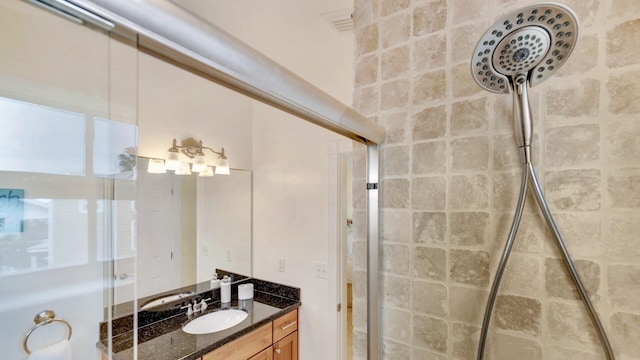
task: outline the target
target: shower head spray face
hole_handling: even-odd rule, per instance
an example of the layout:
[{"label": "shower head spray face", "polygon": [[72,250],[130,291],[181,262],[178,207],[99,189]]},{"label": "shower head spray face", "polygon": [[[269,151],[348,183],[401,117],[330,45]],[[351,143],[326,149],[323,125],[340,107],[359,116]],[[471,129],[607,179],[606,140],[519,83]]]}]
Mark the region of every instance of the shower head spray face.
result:
[{"label": "shower head spray face", "polygon": [[484,89],[491,92],[509,94],[515,78],[521,75],[525,76],[532,87],[547,79],[565,62],[575,46],[578,36],[578,21],[572,10],[561,4],[549,3],[543,3],[522,8],[507,15],[498,21],[483,35],[475,49],[471,65],[473,78]]}]

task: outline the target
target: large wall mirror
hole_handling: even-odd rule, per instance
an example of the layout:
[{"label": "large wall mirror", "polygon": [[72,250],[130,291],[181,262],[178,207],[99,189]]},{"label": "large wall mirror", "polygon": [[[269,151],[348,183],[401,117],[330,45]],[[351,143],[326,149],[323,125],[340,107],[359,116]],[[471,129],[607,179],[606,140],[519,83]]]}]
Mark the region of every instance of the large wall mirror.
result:
[{"label": "large wall mirror", "polygon": [[[210,280],[216,268],[248,276],[252,276],[252,182],[251,163],[252,137],[251,124],[252,100],[244,96],[171,64],[138,51],[138,140],[136,212],[137,247],[136,251],[137,269],[133,257],[121,256],[116,248],[114,303],[119,304],[131,301],[135,297],[142,300],[164,293]],[[147,173],[149,159],[164,159],[175,138],[179,144],[187,138],[194,138],[217,150],[224,147],[231,169],[230,174],[201,177],[196,173],[189,175],[176,175],[173,170],[163,174]],[[216,154],[205,151],[208,163],[214,163]]]},{"label": "large wall mirror", "polygon": [[[195,175],[177,175],[172,172],[153,174],[146,171],[149,159],[144,157],[137,157],[137,198],[130,206],[135,209],[131,213],[137,235],[137,272],[133,268],[133,258],[119,255],[115,265],[115,280],[114,303],[119,304],[133,300],[134,294],[134,283],[137,283],[137,298],[145,298],[210,280],[216,268],[249,276],[251,272],[251,214],[252,176],[250,171],[231,168],[230,175],[218,175],[211,177],[199,177]],[[125,244],[125,250],[115,251],[124,256],[128,248]]]}]

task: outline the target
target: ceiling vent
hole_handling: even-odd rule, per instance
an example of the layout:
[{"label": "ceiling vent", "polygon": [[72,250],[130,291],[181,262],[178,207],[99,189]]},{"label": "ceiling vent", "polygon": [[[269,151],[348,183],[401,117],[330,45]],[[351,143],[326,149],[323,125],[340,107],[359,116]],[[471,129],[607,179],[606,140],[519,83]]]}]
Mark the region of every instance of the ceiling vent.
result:
[{"label": "ceiling vent", "polygon": [[345,9],[337,10],[324,13],[320,14],[328,21],[340,32],[346,32],[350,31],[354,29],[353,15],[353,8],[347,8]]}]

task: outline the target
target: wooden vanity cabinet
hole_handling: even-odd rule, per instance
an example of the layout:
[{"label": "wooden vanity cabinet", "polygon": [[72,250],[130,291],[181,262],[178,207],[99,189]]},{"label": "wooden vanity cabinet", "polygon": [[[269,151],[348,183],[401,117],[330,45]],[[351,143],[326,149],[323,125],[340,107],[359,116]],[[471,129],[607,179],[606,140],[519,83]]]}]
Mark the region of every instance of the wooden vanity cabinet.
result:
[{"label": "wooden vanity cabinet", "polygon": [[298,360],[298,311],[296,309],[250,333],[230,342],[211,352],[203,356],[201,360]]}]

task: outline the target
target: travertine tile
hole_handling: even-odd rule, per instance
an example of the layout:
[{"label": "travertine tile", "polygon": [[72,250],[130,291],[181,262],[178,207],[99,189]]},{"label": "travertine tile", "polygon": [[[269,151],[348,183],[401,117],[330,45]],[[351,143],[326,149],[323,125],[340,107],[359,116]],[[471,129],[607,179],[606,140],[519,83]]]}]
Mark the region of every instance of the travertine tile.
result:
[{"label": "travertine tile", "polygon": [[494,207],[496,210],[511,211],[515,208],[520,184],[521,174],[506,173],[508,174],[495,174],[493,181],[493,192],[492,196]]},{"label": "travertine tile", "polygon": [[382,123],[386,130],[386,136],[385,143],[389,144],[400,143],[407,141],[410,128],[409,123],[409,118],[407,112],[396,113],[387,115],[382,117]]},{"label": "travertine tile", "polygon": [[485,286],[489,284],[489,253],[482,251],[477,251],[454,249],[449,250],[450,256],[449,276],[456,282],[469,285],[481,286]]},{"label": "travertine tile", "polygon": [[505,334],[499,333],[494,335],[494,339],[492,345],[492,350],[496,355],[494,360],[513,360],[518,359],[535,360],[539,360],[543,359],[543,352],[542,347],[538,341],[512,336]]},{"label": "travertine tile", "polygon": [[390,48],[407,41],[411,35],[411,15],[402,13],[403,14],[394,15],[383,19],[380,24],[380,41],[383,48]]},{"label": "travertine tile", "polygon": [[421,315],[414,315],[413,318],[412,337],[414,346],[418,346],[442,353],[446,353],[447,349],[448,331],[448,324],[443,320]]},{"label": "travertine tile", "polygon": [[613,314],[610,319],[611,329],[610,341],[612,342],[612,347],[620,354],[628,356],[631,358],[636,357],[640,352],[640,315],[619,312]]},{"label": "travertine tile", "polygon": [[580,125],[566,126],[548,129],[546,132],[545,147],[545,164],[551,166],[572,166],[593,164],[599,160],[600,148],[600,128],[598,124],[582,124]]},{"label": "travertine tile", "polygon": [[[513,250],[517,252],[528,253],[541,253],[544,249],[544,245],[550,235],[546,228],[546,224],[542,218],[536,214],[532,214],[525,212],[521,219],[518,231],[514,241]],[[500,249],[502,249],[508,238],[514,216],[513,212],[500,215],[497,222],[496,229],[496,240],[500,245]]]},{"label": "travertine tile", "polygon": [[488,290],[474,289],[463,287],[453,285],[449,287],[450,314],[452,319],[458,321],[476,325],[481,325],[488,296]]},{"label": "travertine tile", "polygon": [[549,360],[605,360],[604,354],[597,354],[589,353],[581,351],[574,349],[564,349],[558,346],[551,345],[549,353]]},{"label": "travertine tile", "polygon": [[610,218],[608,231],[603,245],[607,250],[608,255],[615,258],[636,261],[640,256],[640,231],[640,215],[631,215],[615,215]]},{"label": "travertine tile", "polygon": [[354,270],[353,275],[353,279],[352,294],[354,298],[365,299],[367,295],[366,288],[366,270]]},{"label": "travertine tile", "polygon": [[422,110],[413,116],[413,126],[412,128],[413,140],[423,140],[439,138],[444,136],[446,132],[446,113],[445,106],[437,106],[439,107],[427,108]]},{"label": "travertine tile", "polygon": [[446,149],[447,145],[445,141],[434,141],[436,142],[418,143],[413,145],[412,164],[412,173],[416,175],[421,174],[444,174],[446,171]]},{"label": "travertine tile", "polygon": [[405,179],[387,179],[382,181],[381,186],[382,208],[407,208],[409,205],[409,180]]},{"label": "travertine tile", "polygon": [[446,240],[445,235],[447,228],[446,214],[443,212],[413,212],[413,243],[440,244],[444,244]]},{"label": "travertine tile", "polygon": [[406,310],[402,310],[389,307],[384,307],[382,311],[381,322],[381,326],[384,330],[384,336],[387,338],[398,341],[406,341],[411,335],[411,327],[407,325],[411,324],[411,312]]},{"label": "travertine tile", "polygon": [[408,275],[410,268],[410,251],[408,246],[403,244],[382,244],[382,270],[387,273],[398,275]]},{"label": "travertine tile", "polygon": [[550,207],[554,207],[559,210],[596,210],[600,208],[600,184],[601,182],[599,170],[560,170],[546,173],[545,179],[547,198]]},{"label": "travertine tile", "polygon": [[[490,7],[489,2],[472,0],[450,0],[449,3],[453,10],[452,19],[453,24],[459,24],[468,21],[482,19],[489,14]],[[481,32],[476,34],[478,38],[484,33]]]},{"label": "travertine tile", "polygon": [[362,191],[356,191],[361,189],[366,188],[366,179],[359,180],[361,179],[354,179],[352,184],[353,198],[354,209],[366,209],[366,193]]},{"label": "travertine tile", "polygon": [[377,55],[373,54],[361,58],[356,62],[355,67],[355,86],[360,87],[375,83],[378,77],[378,61],[379,59]]},{"label": "travertine tile", "polygon": [[547,115],[556,115],[568,117],[589,116],[594,116],[598,114],[600,94],[600,81],[593,79],[584,78],[576,86],[569,88],[565,88],[562,82],[553,83],[563,88],[550,87],[546,93]]},{"label": "travertine tile", "polygon": [[512,294],[530,297],[539,297],[542,289],[542,274],[540,262],[538,258],[521,254],[515,253],[511,254],[504,273],[501,288],[505,292]]},{"label": "travertine tile", "polygon": [[[572,299],[579,300],[580,298],[575,286],[562,260],[548,257],[545,261],[545,288],[548,296],[566,299]],[[591,300],[594,304],[598,303],[599,297],[598,293],[600,286],[600,265],[592,261],[586,260],[573,260],[574,264],[581,281]]]},{"label": "travertine tile", "polygon": [[375,113],[378,109],[379,104],[378,97],[378,93],[374,86],[354,89],[354,101],[353,99],[354,109],[365,115],[370,115]]},{"label": "travertine tile", "polygon": [[446,205],[446,179],[442,177],[414,177],[411,183],[411,204],[414,210],[444,210]]},{"label": "travertine tile", "polygon": [[489,213],[483,212],[452,212],[450,215],[450,240],[451,244],[461,246],[476,246],[485,244],[489,237],[490,231],[490,218]]},{"label": "travertine tile", "polygon": [[450,69],[451,73],[452,91],[454,98],[458,99],[464,97],[470,96],[480,92],[484,91],[479,85],[475,83],[471,74],[470,69],[469,63],[466,62],[461,64],[454,66]]},{"label": "travertine tile", "polygon": [[485,210],[488,206],[488,195],[489,197],[488,180],[486,175],[453,175],[451,178],[451,183],[449,189],[449,209],[456,210]]},{"label": "travertine tile", "polygon": [[408,243],[411,238],[410,232],[411,220],[411,213],[401,210],[393,210],[385,209],[381,211],[381,237],[384,242],[397,242]]},{"label": "travertine tile", "polygon": [[449,358],[445,355],[439,354],[425,349],[414,347],[412,349],[412,355],[411,359],[419,359],[440,360],[449,360]]},{"label": "travertine tile", "polygon": [[421,72],[425,70],[445,66],[446,56],[446,49],[447,39],[445,33],[439,33],[421,39],[414,42],[414,61],[413,66],[416,71]]},{"label": "travertine tile", "polygon": [[583,344],[591,344],[597,341],[595,331],[584,307],[582,303],[577,302],[570,304],[554,302],[550,302],[548,306],[548,313],[547,318],[549,335],[559,342],[575,342]]},{"label": "travertine tile", "polygon": [[356,56],[366,54],[374,51],[378,49],[379,43],[378,26],[377,22],[369,25],[359,28],[354,31],[356,40],[355,39],[356,49]]},{"label": "travertine tile", "polygon": [[387,16],[396,13],[405,9],[410,5],[410,0],[399,0],[391,2],[385,1],[381,1],[380,6],[381,16]]},{"label": "travertine tile", "polygon": [[453,29],[451,30],[451,60],[456,63],[462,61],[469,61],[477,44],[478,41],[482,35],[488,28],[490,24],[486,20],[479,23],[466,24]]},{"label": "travertine tile", "polygon": [[355,331],[363,332],[366,336],[367,324],[367,306],[366,299],[357,299],[353,298],[353,307],[352,318],[354,330]]},{"label": "travertine tile", "polygon": [[405,107],[409,101],[409,80],[405,79],[400,79],[394,80],[382,84],[380,92],[381,97],[380,102],[381,110],[390,110]]},{"label": "travertine tile", "polygon": [[603,3],[599,0],[566,0],[562,2],[567,6],[571,8],[576,14],[579,20],[581,29],[587,29],[593,26],[597,26],[599,24],[595,23],[599,10],[605,10],[600,8],[600,4]]},{"label": "travertine tile", "polygon": [[542,307],[540,300],[510,295],[499,295],[496,300],[495,311],[495,322],[498,328],[520,332],[535,336],[539,336],[541,333]]},{"label": "travertine tile", "polygon": [[381,71],[382,79],[385,80],[391,79],[407,73],[409,69],[409,53],[410,55],[409,46],[405,45],[385,51],[382,55],[381,60]]},{"label": "travertine tile", "polygon": [[[635,70],[620,74],[610,75],[606,85],[610,99],[609,106],[609,110],[615,114],[636,114],[640,113],[640,86],[635,80],[640,78],[640,71]],[[637,21],[640,25],[640,20]]]},{"label": "travertine tile", "polygon": [[410,153],[409,155],[410,147],[408,146],[401,145],[399,146],[387,146],[383,147],[381,161],[381,168],[383,176],[392,176],[407,175],[409,171]]},{"label": "travertine tile", "polygon": [[458,135],[470,133],[486,131],[488,128],[488,113],[487,109],[488,105],[488,101],[485,97],[480,99],[464,101],[453,103],[452,106],[450,125],[452,135]]},{"label": "travertine tile", "polygon": [[410,358],[411,350],[410,345],[404,344],[387,339],[382,340],[382,355],[383,359],[388,360],[405,360]]},{"label": "travertine tile", "polygon": [[[611,207],[616,208],[640,208],[640,168],[625,168],[612,170],[608,177],[607,188],[610,198]],[[640,159],[638,163],[640,164]]]},{"label": "travertine tile", "polygon": [[623,309],[636,311],[640,309],[640,266],[636,265],[610,265],[608,268],[608,293],[611,305]]},{"label": "travertine tile", "polygon": [[419,36],[436,32],[436,31],[444,29],[447,19],[447,4],[446,0],[435,0],[427,2],[424,6],[415,8],[413,14],[413,36]]},{"label": "travertine tile", "polygon": [[581,33],[578,46],[575,47],[570,57],[555,74],[554,76],[558,76],[562,77],[574,75],[580,75],[592,69],[596,66],[599,52],[598,53],[599,42],[597,36],[588,34],[582,35]]},{"label": "travertine tile", "polygon": [[611,10],[610,14],[618,16],[621,15],[626,15],[630,13],[636,14],[640,13],[640,2],[633,0],[613,0],[612,3]]},{"label": "travertine tile", "polygon": [[414,280],[412,283],[411,296],[411,307],[414,314],[417,313],[445,317],[448,313],[448,301],[447,288],[441,284],[418,280]]},{"label": "travertine tile", "polygon": [[452,352],[456,359],[474,359],[478,344],[480,329],[479,327],[458,323],[452,323]]},{"label": "travertine tile", "polygon": [[445,70],[439,70],[437,71],[430,72],[416,76],[413,81],[413,104],[419,105],[437,101],[444,100],[446,96],[447,86]]},{"label": "travertine tile", "polygon": [[[564,240],[571,253],[572,256],[587,257],[602,256],[603,252],[601,236],[601,220],[599,214],[585,213],[573,213],[567,214],[562,213],[558,214],[554,214],[554,220],[560,229]],[[554,241],[548,241],[548,247],[553,250],[553,254],[559,254]]]},{"label": "travertine tile", "polygon": [[640,122],[633,118],[624,118],[609,121],[608,125],[607,146],[608,152],[607,159],[609,163],[616,164],[621,164],[628,167],[628,164],[637,164],[637,159],[640,159],[640,144],[637,140],[640,136]]},{"label": "travertine tile", "polygon": [[410,306],[411,292],[411,283],[408,278],[388,275],[382,275],[381,286],[383,290],[382,302],[384,306],[393,306],[395,307],[409,310]]},{"label": "travertine tile", "polygon": [[429,279],[440,281],[446,281],[446,250],[439,248],[433,248],[418,246],[414,249],[412,265],[413,263],[413,274],[416,278]]},{"label": "travertine tile", "polygon": [[520,157],[520,152],[513,134],[498,134],[494,136],[494,145],[493,168],[496,170],[502,170],[519,169],[522,167]]},{"label": "travertine tile", "polygon": [[640,47],[640,37],[636,36],[639,31],[640,33],[640,19],[635,19],[618,25],[607,33],[607,49],[606,53],[608,66],[614,68],[640,63],[636,49]]},{"label": "travertine tile", "polygon": [[452,169],[455,171],[474,171],[485,170],[488,168],[489,154],[489,142],[487,136],[477,136],[475,137],[470,137],[454,140],[451,143],[452,161]]},{"label": "travertine tile", "polygon": [[380,0],[354,0],[354,6],[353,17],[356,30],[359,29],[366,25],[368,25],[378,19],[379,11],[379,4]]},{"label": "travertine tile", "polygon": [[368,345],[367,340],[367,336],[366,331],[353,331],[353,359],[363,360],[367,358]]}]

